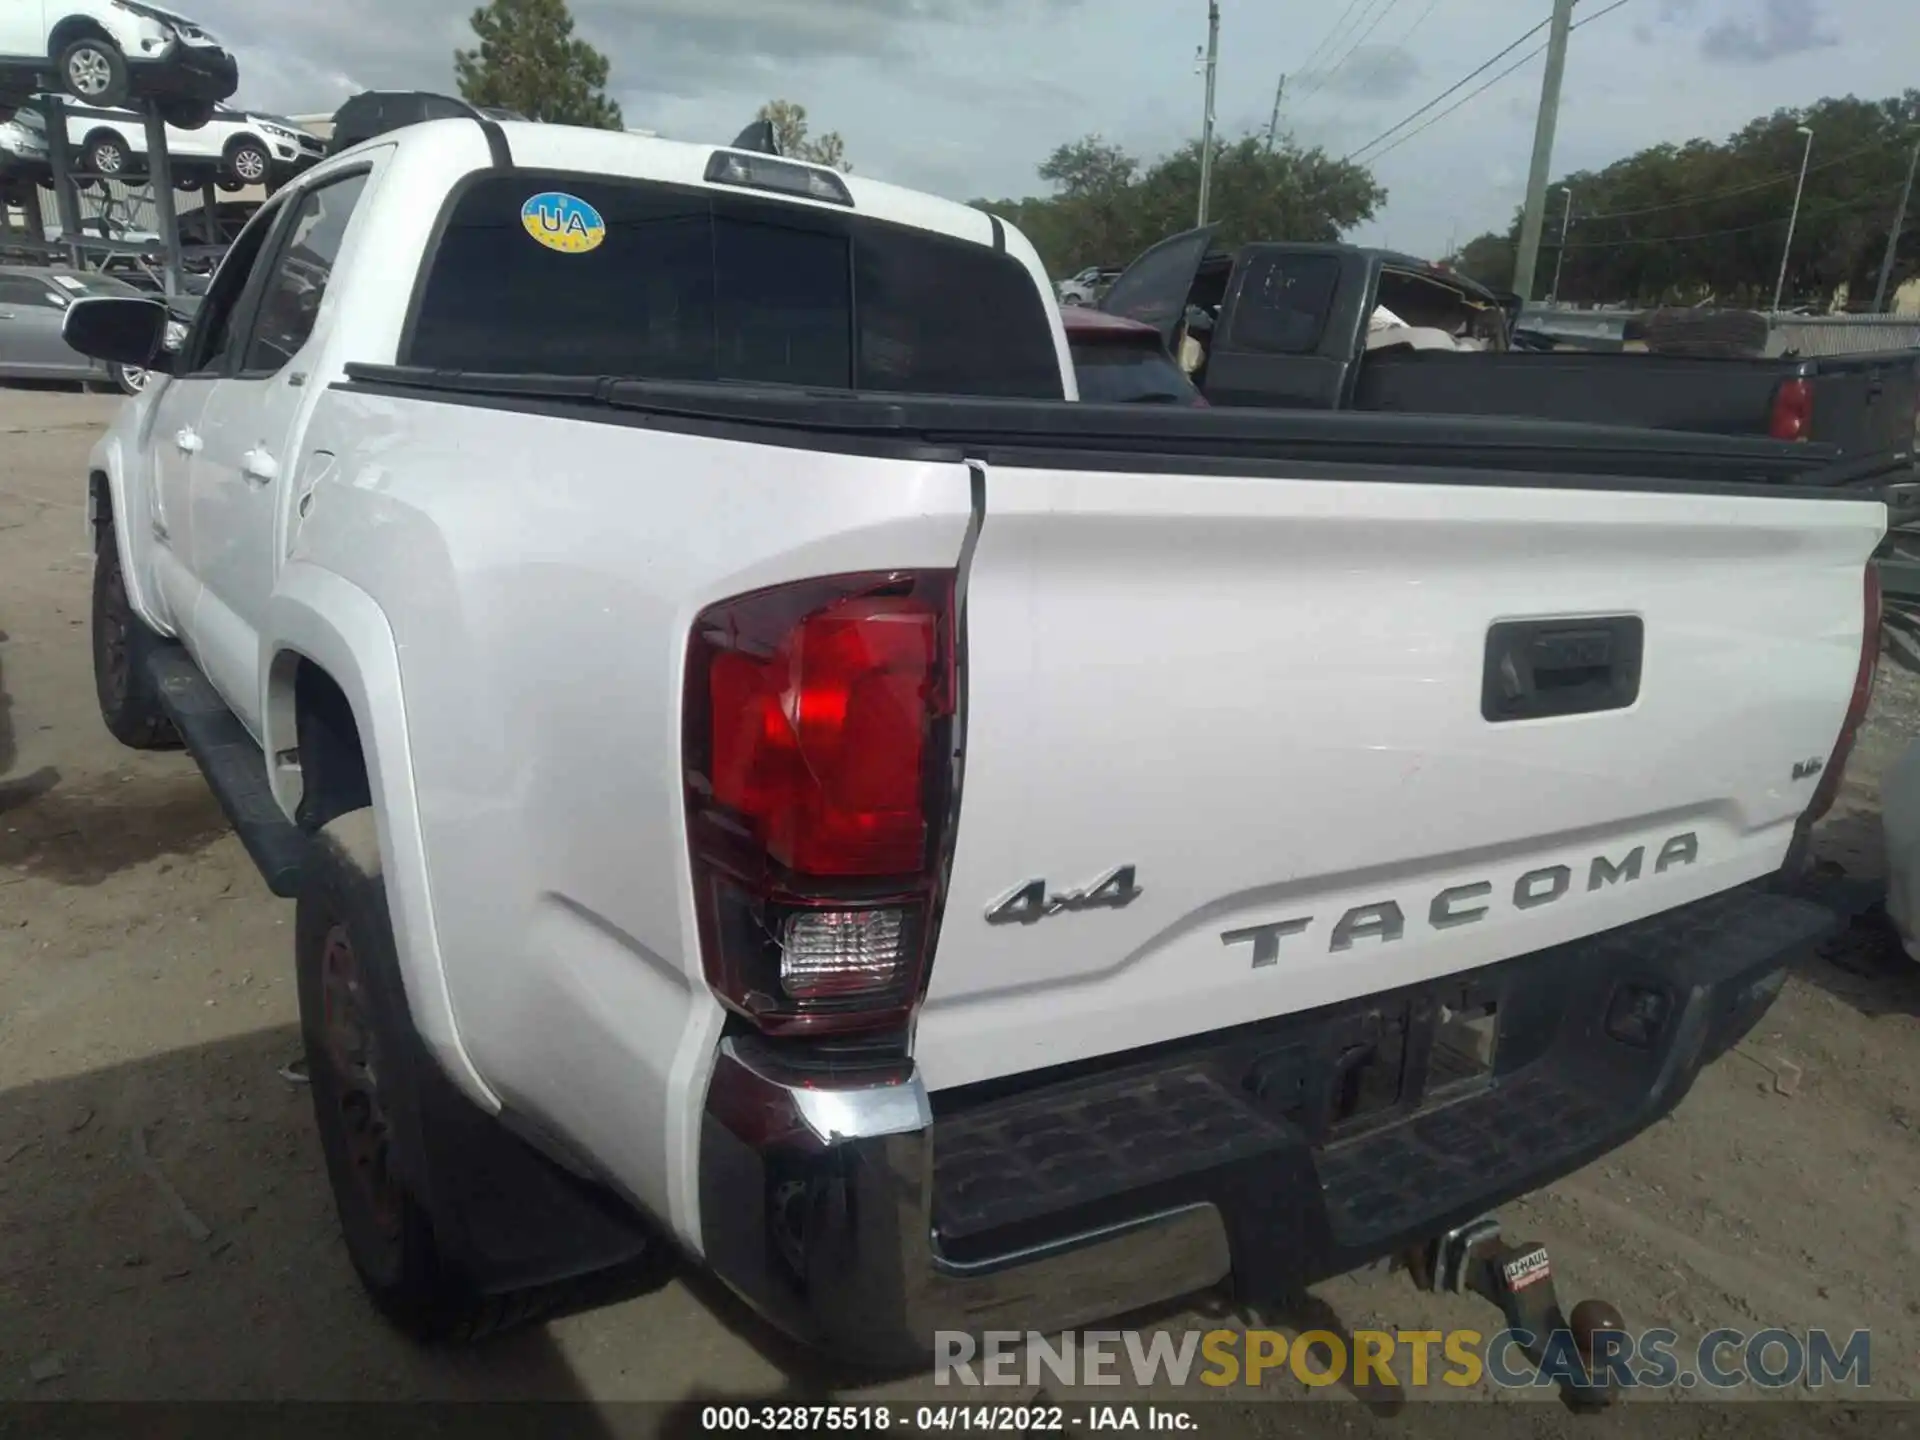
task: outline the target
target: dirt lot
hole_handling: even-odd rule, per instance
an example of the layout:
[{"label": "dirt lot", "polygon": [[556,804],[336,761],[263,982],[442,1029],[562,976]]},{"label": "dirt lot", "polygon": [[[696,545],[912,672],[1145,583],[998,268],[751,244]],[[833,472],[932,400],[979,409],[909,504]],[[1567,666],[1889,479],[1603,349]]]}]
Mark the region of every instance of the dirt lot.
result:
[{"label": "dirt lot", "polygon": [[[673,1399],[851,1393],[841,1381],[795,1354],[710,1283],[692,1275],[469,1353],[426,1352],[397,1341],[362,1302],[337,1240],[303,1090],[278,1073],[297,1053],[287,905],[269,898],[187,758],[122,751],[101,728],[92,696],[87,631],[90,560],[83,522],[83,457],[116,400],[0,389],[0,1399]],[[1565,1298],[1602,1293],[1636,1324],[1664,1324],[1691,1338],[1717,1326],[1874,1330],[1873,1395],[1914,1399],[1920,1323],[1919,981],[1870,928],[1796,976],[1761,1031],[1706,1075],[1676,1117],[1507,1216],[1553,1248]],[[1879,865],[1872,802],[1879,770],[1920,725],[1920,681],[1889,668],[1841,810],[1825,831],[1825,852],[1870,879]],[[1419,1296],[1400,1278],[1338,1281],[1274,1319],[1291,1328],[1468,1325],[1492,1331],[1492,1311],[1468,1300]],[[1576,1426],[1554,1405],[1531,1412],[1539,1434]],[[1341,1411],[1364,1431],[1392,1425],[1349,1403]],[[921,1379],[871,1389],[874,1394],[928,1393]],[[1826,1422],[1838,1412],[1795,1406],[1796,1420]],[[1745,1429],[1786,1426],[1772,1407]],[[1306,1393],[1289,1380],[1270,1387],[1275,1399]],[[1183,1329],[1191,1308],[1152,1322]]]}]

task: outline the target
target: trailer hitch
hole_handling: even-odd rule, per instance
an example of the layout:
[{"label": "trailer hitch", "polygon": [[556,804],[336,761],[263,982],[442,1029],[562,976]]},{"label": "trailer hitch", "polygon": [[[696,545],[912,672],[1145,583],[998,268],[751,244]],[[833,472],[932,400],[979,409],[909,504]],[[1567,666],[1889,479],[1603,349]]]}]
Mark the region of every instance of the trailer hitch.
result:
[{"label": "trailer hitch", "polygon": [[1608,1361],[1616,1354],[1624,1354],[1625,1322],[1614,1305],[1594,1298],[1577,1303],[1569,1316],[1560,1307],[1547,1248],[1538,1243],[1507,1244],[1496,1217],[1486,1216],[1449,1231],[1407,1259],[1407,1268],[1420,1288],[1442,1292],[1479,1295],[1497,1307],[1505,1318],[1508,1339],[1542,1375],[1551,1375],[1571,1409],[1584,1412],[1603,1410],[1619,1398]]}]

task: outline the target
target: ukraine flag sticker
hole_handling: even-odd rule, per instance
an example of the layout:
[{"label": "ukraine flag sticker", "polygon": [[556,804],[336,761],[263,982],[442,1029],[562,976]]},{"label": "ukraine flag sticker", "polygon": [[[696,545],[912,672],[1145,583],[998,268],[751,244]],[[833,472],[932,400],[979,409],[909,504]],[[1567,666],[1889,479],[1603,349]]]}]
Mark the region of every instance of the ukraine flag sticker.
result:
[{"label": "ukraine flag sticker", "polygon": [[523,205],[521,215],[523,227],[534,240],[550,249],[566,254],[584,254],[598,248],[605,240],[606,230],[602,216],[592,205],[578,197],[562,192],[542,192],[531,197]]}]

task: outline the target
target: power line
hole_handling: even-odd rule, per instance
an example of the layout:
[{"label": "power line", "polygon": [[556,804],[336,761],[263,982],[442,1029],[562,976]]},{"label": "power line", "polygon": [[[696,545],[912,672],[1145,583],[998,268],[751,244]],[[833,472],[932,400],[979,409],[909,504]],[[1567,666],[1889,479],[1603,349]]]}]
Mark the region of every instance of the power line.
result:
[{"label": "power line", "polygon": [[[1350,27],[1344,27],[1344,33],[1338,30],[1330,35],[1328,47],[1322,59],[1322,73],[1331,73],[1331,68],[1338,68],[1334,58],[1335,54],[1351,35],[1364,23],[1376,4],[1376,0],[1360,0]],[[1355,7],[1350,6],[1349,11],[1355,11]]]},{"label": "power line", "polygon": [[1330,54],[1332,48],[1329,42],[1342,32],[1349,18],[1360,5],[1361,0],[1348,0],[1347,4],[1331,30],[1326,34],[1297,69],[1296,73],[1305,73],[1309,71],[1317,59],[1324,53]]},{"label": "power line", "polygon": [[1403,32],[1396,43],[1403,45],[1417,32],[1438,6],[1441,0],[1429,0],[1428,4],[1419,16],[1407,30]]},{"label": "power line", "polygon": [[1395,134],[1463,88],[1547,27],[1551,21],[1543,20],[1459,81],[1371,141],[1342,157],[1342,163],[1351,161]]},{"label": "power line", "polygon": [[[1582,222],[1631,218],[1710,203],[1794,181],[1798,171],[1786,171],[1760,180],[1748,182],[1706,195],[1632,209],[1576,216]],[[1813,166],[1808,171],[1809,175],[1833,168],[1872,151],[1897,143],[1905,146],[1908,136],[1895,136],[1878,139]]]},{"label": "power line", "polygon": [[[1371,164],[1376,163],[1385,156],[1457,111],[1504,79],[1515,73],[1543,53],[1547,47],[1543,44],[1537,47],[1466,95],[1447,108],[1412,130],[1400,136],[1390,144],[1380,149],[1370,157],[1367,163]],[[1611,4],[1580,21],[1576,22],[1572,28],[1576,29],[1603,18],[1627,4],[1631,0],[1616,0]],[[1542,26],[1538,26],[1512,45],[1475,73],[1477,75],[1522,43],[1546,24],[1544,21]],[[1469,80],[1475,77],[1469,76]]]},{"label": "power line", "polygon": [[[1609,249],[1638,246],[1674,244],[1754,233],[1789,223],[1790,216],[1780,215],[1764,221],[1743,226],[1675,235],[1665,235],[1634,238],[1567,242],[1566,249],[1604,248]],[[1816,208],[1811,206],[1802,209],[1801,221],[1876,208],[1898,190],[1897,186]]]},{"label": "power line", "polygon": [[1310,98],[1321,91],[1371,37],[1390,13],[1399,6],[1400,0],[1385,0],[1384,6],[1374,14],[1371,21],[1342,55],[1316,77],[1312,86],[1301,99]]}]

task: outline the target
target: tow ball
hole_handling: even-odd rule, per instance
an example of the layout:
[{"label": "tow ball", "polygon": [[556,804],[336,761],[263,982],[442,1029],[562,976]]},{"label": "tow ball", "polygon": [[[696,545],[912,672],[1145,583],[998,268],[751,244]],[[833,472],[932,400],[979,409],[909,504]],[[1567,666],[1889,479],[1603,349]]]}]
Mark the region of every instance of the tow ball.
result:
[{"label": "tow ball", "polygon": [[1561,1310],[1546,1246],[1532,1242],[1509,1244],[1503,1239],[1498,1218],[1487,1216],[1453,1229],[1406,1258],[1414,1283],[1427,1290],[1478,1295],[1495,1305],[1504,1317],[1513,1348],[1520,1351],[1539,1373],[1552,1375],[1571,1409],[1598,1412],[1619,1398],[1606,1360],[1613,1354],[1624,1354],[1625,1324],[1617,1308],[1604,1300],[1588,1299],[1577,1303],[1569,1316]]}]

